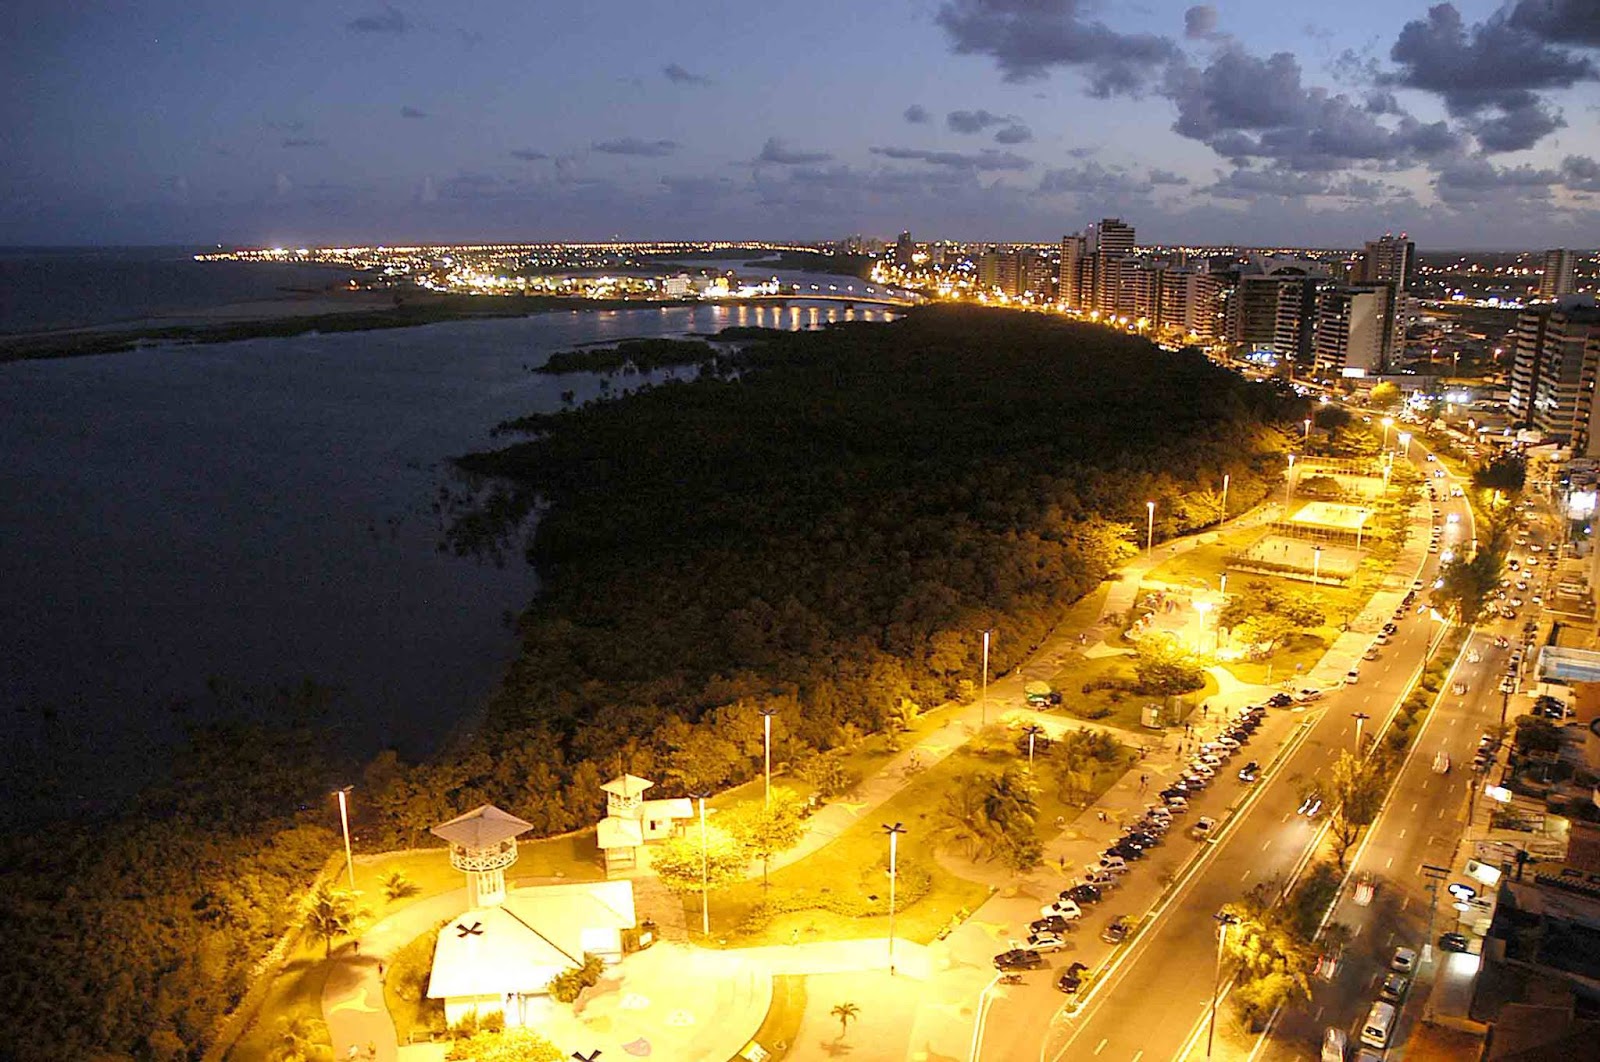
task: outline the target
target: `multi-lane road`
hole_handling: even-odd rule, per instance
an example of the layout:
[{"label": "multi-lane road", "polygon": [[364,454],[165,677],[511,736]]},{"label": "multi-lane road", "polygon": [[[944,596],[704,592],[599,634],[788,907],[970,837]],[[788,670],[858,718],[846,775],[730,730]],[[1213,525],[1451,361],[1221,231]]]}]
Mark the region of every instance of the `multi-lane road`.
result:
[{"label": "multi-lane road", "polygon": [[[1207,797],[1238,804],[1207,852],[1188,867],[1144,931],[1115,960],[1078,1009],[1029,993],[995,1004],[977,1054],[983,1058],[1095,1059],[1104,1062],[1163,1062],[1183,1056],[1200,1035],[1213,998],[1217,968],[1216,912],[1260,882],[1288,877],[1306,860],[1318,827],[1297,812],[1306,783],[1324,777],[1340,749],[1355,749],[1358,713],[1363,714],[1366,735],[1383,726],[1416,677],[1442,629],[1427,613],[1412,609],[1377,660],[1362,663],[1358,682],[1335,689],[1305,708],[1278,764],[1247,793],[1231,771],[1221,774]],[[1386,830],[1365,848],[1363,862],[1409,869],[1432,842],[1452,845],[1459,823],[1450,818],[1464,802],[1463,773],[1437,777],[1426,770],[1432,759],[1418,752],[1385,813],[1394,820],[1417,816],[1418,825]],[[1484,709],[1477,699],[1446,698],[1450,703],[1430,720],[1422,746],[1448,741],[1455,762],[1469,766],[1479,731],[1465,718]],[[1425,518],[1408,544],[1401,570],[1422,561],[1420,579],[1431,582],[1441,554],[1422,554],[1428,538]],[[1386,616],[1412,584],[1410,573],[1393,575],[1368,611]],[[1422,930],[1403,923],[1363,931],[1371,947],[1384,947],[1390,932],[1419,944]],[[1469,691],[1493,690],[1502,655],[1484,654],[1485,674],[1468,673]],[[1442,516],[1454,512],[1464,547],[1472,518],[1464,500],[1444,498],[1439,504]],[[1345,998],[1332,1005],[1341,1015],[1363,997],[1366,985],[1349,981]],[[1353,948],[1341,974],[1354,980],[1370,962]],[[1314,1043],[1313,1034],[1285,1025],[1279,1044]],[[1426,473],[1435,469],[1414,446],[1412,458]],[[1267,759],[1267,749],[1254,748],[1248,758]]]}]

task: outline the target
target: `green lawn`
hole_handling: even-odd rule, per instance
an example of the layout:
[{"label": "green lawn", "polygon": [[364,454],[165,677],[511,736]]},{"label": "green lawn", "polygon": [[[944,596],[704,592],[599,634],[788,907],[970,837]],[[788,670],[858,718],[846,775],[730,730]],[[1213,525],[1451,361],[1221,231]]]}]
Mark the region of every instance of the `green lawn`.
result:
[{"label": "green lawn", "polygon": [[419,1039],[427,1038],[429,1032],[444,1031],[443,1001],[429,999],[425,996],[438,927],[416,938],[397,952],[389,964],[384,981],[384,998],[395,1027],[399,1044],[411,1042],[414,1031]]},{"label": "green lawn", "polygon": [[[1070,658],[1051,680],[1051,686],[1063,694],[1062,716],[1088,720],[1125,730],[1149,733],[1142,725],[1141,712],[1146,704],[1161,701],[1160,697],[1117,690],[1096,690],[1085,694],[1081,688],[1087,683],[1106,678],[1123,679],[1132,682],[1135,676],[1133,655],[1091,658]],[[1176,718],[1178,722],[1208,697],[1217,693],[1219,688],[1215,679],[1207,673],[1204,688],[1179,699],[1181,715]]]},{"label": "green lawn", "polygon": [[[382,920],[395,910],[419,899],[464,887],[464,875],[449,864],[448,851],[444,847],[387,854],[362,859],[355,864],[356,879],[362,904],[372,915],[367,924]],[[562,877],[574,880],[600,880],[604,878],[593,830],[587,830],[568,836],[527,842],[518,844],[518,861],[507,875],[510,883],[533,878]],[[393,871],[400,871],[416,888],[416,893],[393,902],[386,898],[383,882]],[[341,877],[338,884],[345,884],[348,879]]]}]

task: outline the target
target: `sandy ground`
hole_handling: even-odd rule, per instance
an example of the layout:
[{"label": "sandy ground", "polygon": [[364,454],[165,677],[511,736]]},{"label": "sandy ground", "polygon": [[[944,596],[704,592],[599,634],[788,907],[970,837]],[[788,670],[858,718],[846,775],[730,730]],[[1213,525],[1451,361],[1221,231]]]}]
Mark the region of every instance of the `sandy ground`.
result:
[{"label": "sandy ground", "polygon": [[332,295],[324,294],[288,295],[278,298],[235,303],[116,324],[104,327],[114,330],[153,325],[214,324],[275,320],[332,314],[359,313],[390,308],[394,305],[393,294],[381,292],[354,292],[347,294]]}]

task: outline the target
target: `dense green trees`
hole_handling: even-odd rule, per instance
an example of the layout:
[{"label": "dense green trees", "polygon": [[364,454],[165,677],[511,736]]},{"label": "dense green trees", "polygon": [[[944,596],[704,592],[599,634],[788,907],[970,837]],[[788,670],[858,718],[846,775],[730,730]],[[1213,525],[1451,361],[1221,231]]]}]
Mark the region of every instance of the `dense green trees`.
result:
[{"label": "dense green trees", "polygon": [[1388,783],[1388,764],[1378,756],[1362,759],[1342,749],[1331,770],[1329,789],[1329,799],[1333,806],[1330,833],[1338,866],[1343,871],[1348,853],[1359,838],[1363,829],[1372,824],[1381,808]]},{"label": "dense green trees", "polygon": [[977,771],[960,776],[936,809],[935,831],[942,843],[960,850],[970,858],[998,859],[1017,871],[1037,866],[1042,857],[1042,848],[1036,833],[1038,808],[1035,785],[1020,766],[1012,765],[999,772]]},{"label": "dense green trees", "polygon": [[1201,689],[1205,686],[1205,673],[1198,659],[1180,644],[1177,639],[1162,634],[1152,634],[1139,639],[1136,645],[1135,672],[1138,689],[1151,695],[1175,696]]}]

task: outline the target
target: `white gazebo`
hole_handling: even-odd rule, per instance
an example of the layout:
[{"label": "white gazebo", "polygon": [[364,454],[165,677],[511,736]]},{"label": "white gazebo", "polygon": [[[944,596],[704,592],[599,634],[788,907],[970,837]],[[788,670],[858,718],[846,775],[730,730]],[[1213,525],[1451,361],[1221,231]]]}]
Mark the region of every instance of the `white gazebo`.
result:
[{"label": "white gazebo", "polygon": [[694,813],[691,801],[686,798],[645,800],[642,795],[656,784],[644,778],[626,773],[600,786],[607,796],[607,816],[597,825],[597,845],[603,853],[606,872],[638,868],[638,850],[648,842],[671,835],[678,820],[691,818]]},{"label": "white gazebo", "polygon": [[504,871],[517,861],[516,837],[532,828],[530,824],[492,805],[486,804],[432,828],[430,832],[449,843],[451,865],[467,876],[468,908],[492,907],[502,902],[506,892]]}]

